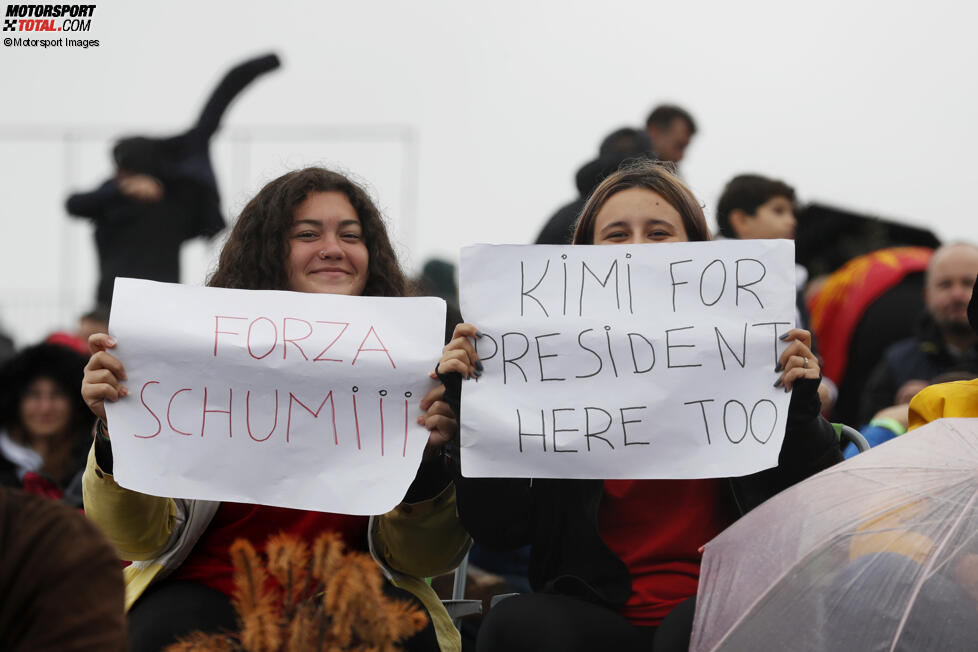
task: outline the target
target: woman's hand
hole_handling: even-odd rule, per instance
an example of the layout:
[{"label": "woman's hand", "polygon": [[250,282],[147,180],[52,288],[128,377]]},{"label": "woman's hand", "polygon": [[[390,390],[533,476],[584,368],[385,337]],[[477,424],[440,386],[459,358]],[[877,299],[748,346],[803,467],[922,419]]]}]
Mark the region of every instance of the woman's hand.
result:
[{"label": "woman's hand", "polygon": [[159,180],[152,176],[144,174],[132,174],[123,177],[118,180],[118,184],[121,192],[128,197],[136,201],[147,203],[157,202],[161,200],[164,194],[164,188],[162,184]]},{"label": "woman's hand", "polygon": [[794,383],[801,378],[817,379],[821,377],[820,367],[817,359],[810,349],[812,339],[809,331],[802,329],[792,329],[780,337],[782,340],[791,343],[780,356],[775,372],[781,371],[781,377],[775,382],[774,387],[784,387],[786,392],[791,390]]},{"label": "woman's hand", "polygon": [[436,367],[436,373],[444,374],[453,373],[460,373],[464,379],[481,376],[483,367],[475,350],[472,340],[482,336],[475,326],[467,323],[460,323],[455,327],[452,340],[444,347],[442,357]]},{"label": "woman's hand", "polygon": [[424,451],[423,460],[427,461],[437,456],[441,447],[456,437],[458,432],[458,423],[455,415],[447,402],[441,400],[445,391],[444,385],[440,384],[427,393],[420,402],[420,407],[425,413],[417,418],[418,424],[424,426],[429,432],[429,438]]},{"label": "woman's hand", "polygon": [[88,340],[91,357],[84,369],[81,391],[82,397],[93,413],[104,422],[106,418],[104,404],[106,400],[114,402],[127,395],[129,390],[120,382],[126,379],[124,367],[118,359],[107,351],[116,347],[116,340],[106,333],[97,333],[90,336]]}]

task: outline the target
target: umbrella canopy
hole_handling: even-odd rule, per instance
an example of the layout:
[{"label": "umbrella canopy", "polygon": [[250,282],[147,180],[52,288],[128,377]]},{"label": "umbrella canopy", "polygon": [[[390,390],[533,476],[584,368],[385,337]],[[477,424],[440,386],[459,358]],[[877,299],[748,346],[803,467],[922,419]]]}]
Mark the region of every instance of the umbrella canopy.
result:
[{"label": "umbrella canopy", "polygon": [[978,419],[941,419],[826,470],[772,498],[719,535],[704,548],[691,651],[721,650],[978,650]]}]

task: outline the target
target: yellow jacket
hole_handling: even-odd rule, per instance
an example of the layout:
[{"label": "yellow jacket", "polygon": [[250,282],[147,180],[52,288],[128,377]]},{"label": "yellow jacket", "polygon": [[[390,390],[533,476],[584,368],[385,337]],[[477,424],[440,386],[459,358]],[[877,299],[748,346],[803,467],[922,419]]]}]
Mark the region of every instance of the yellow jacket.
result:
[{"label": "yellow jacket", "polygon": [[[82,480],[86,514],[100,527],[121,558],[134,562],[125,569],[127,611],[152,582],[162,579],[182,564],[216,513],[219,503],[211,501],[162,498],[143,494],[123,488],[97,466],[93,445]],[[386,514],[370,518],[368,539],[371,553],[393,584],[412,593],[423,603],[430,614],[440,647],[444,651],[458,652],[461,648],[460,637],[440,600],[423,578],[447,573],[456,567],[467,552],[471,541],[457,517],[454,485],[450,485],[438,496],[420,503],[400,505]]]},{"label": "yellow jacket", "polygon": [[978,417],[978,379],[967,381],[958,381],[928,386],[912,398],[909,408],[908,430],[912,430],[940,418],[951,417]]}]

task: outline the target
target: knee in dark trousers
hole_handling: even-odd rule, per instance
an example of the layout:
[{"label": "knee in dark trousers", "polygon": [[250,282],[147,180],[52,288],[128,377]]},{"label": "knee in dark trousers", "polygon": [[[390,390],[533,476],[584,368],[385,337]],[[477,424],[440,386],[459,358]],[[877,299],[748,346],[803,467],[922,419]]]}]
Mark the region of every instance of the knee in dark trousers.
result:
[{"label": "knee in dark trousers", "polygon": [[679,604],[666,616],[655,631],[654,652],[687,652],[689,648],[696,603],[696,597],[692,596]]},{"label": "knee in dark trousers", "polygon": [[130,652],[156,652],[196,631],[211,633],[236,629],[237,617],[229,598],[222,593],[197,582],[165,581],[151,587],[134,604],[128,615],[128,639]]}]

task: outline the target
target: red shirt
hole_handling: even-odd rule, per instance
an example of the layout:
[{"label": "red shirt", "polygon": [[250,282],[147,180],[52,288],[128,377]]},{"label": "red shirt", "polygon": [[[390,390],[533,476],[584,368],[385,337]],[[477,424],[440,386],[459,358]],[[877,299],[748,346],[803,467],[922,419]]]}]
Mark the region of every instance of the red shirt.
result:
[{"label": "red shirt", "polygon": [[311,545],[317,536],[324,531],[332,530],[340,533],[349,549],[363,550],[367,529],[368,517],[315,512],[249,504],[224,502],[186,560],[172,575],[172,579],[198,582],[231,596],[233,592],[233,567],[230,557],[229,548],[234,541],[240,538],[248,539],[260,555],[263,551],[268,537],[281,532],[295,534]]},{"label": "red shirt", "polygon": [[621,613],[632,623],[639,626],[656,626],[677,604],[696,594],[701,560],[699,549],[733,521],[722,479],[705,480],[604,480],[604,499],[599,510],[599,531],[606,544],[627,565],[632,581],[632,591]]}]

